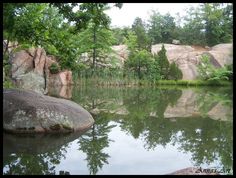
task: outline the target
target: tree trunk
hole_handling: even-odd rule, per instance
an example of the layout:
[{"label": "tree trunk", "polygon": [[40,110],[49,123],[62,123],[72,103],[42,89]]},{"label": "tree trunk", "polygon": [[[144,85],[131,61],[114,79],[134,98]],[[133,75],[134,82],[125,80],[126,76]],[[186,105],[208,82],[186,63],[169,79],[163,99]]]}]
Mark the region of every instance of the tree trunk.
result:
[{"label": "tree trunk", "polygon": [[[8,50],[9,41],[10,37],[9,38],[10,34],[7,39],[7,41],[4,52],[3,56],[5,56],[5,55]],[[3,42],[5,43],[4,40]]]},{"label": "tree trunk", "polygon": [[[94,45],[93,50],[93,66],[92,64],[93,71],[94,71],[96,63],[96,48]],[[93,42],[95,46],[96,43],[96,26],[94,26],[93,33]]]},{"label": "tree trunk", "polygon": [[140,61],[139,59],[138,70],[138,75],[140,81],[141,78],[141,70]]}]

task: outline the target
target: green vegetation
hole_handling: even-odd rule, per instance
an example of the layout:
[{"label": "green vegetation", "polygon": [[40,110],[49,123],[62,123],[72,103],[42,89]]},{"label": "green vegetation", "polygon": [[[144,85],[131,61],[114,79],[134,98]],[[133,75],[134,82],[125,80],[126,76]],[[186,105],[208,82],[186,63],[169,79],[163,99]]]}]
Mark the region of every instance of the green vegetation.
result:
[{"label": "green vegetation", "polygon": [[200,79],[210,81],[215,81],[228,80],[232,80],[233,71],[232,64],[231,65],[227,65],[221,68],[215,68],[210,62],[209,56],[205,55],[203,55],[201,59],[201,61],[199,65],[198,66],[198,70],[200,78]]},{"label": "green vegetation", "polygon": [[3,58],[3,88],[15,88],[15,86],[11,79],[10,74],[11,73],[10,70],[10,65],[8,59],[7,61],[7,56],[9,55],[4,55]]},{"label": "green vegetation", "polygon": [[51,63],[53,64],[49,67],[50,73],[55,74],[59,72],[60,71],[60,67],[55,63]]},{"label": "green vegetation", "polygon": [[214,80],[216,81],[212,80],[207,81],[199,80],[159,80],[161,81],[157,81],[157,85],[175,85],[192,86],[221,86],[232,85],[232,83],[228,81],[220,81]]},{"label": "green vegetation", "polygon": [[[10,54],[9,47],[10,42],[16,42],[20,45],[15,49],[12,52],[31,47],[43,47],[49,55],[54,55],[57,59],[62,70],[67,69],[72,70],[74,79],[86,79],[91,78],[95,80],[105,80],[109,83],[136,83],[138,79],[140,84],[147,83],[153,84],[167,82],[159,80],[176,80],[176,82],[171,81],[168,83],[182,83],[178,81],[182,79],[183,75],[176,62],[169,63],[164,45],[158,54],[151,54],[151,45],[159,43],[171,43],[175,39],[180,40],[181,44],[194,45],[205,45],[212,46],[221,43],[227,43],[232,42],[233,26],[232,4],[228,3],[205,3],[201,4],[195,8],[192,7],[187,10],[187,14],[183,17],[178,16],[174,17],[167,13],[163,15],[157,11],[153,11],[147,21],[137,17],[131,26],[121,28],[117,27],[111,28],[111,19],[104,11],[114,7],[122,8],[122,3],[79,3],[3,3],[3,36],[5,45],[3,51],[5,58],[9,58]],[[203,56],[202,64],[199,68],[200,80],[213,80],[212,83],[217,84],[221,84],[220,80],[228,80],[232,81],[232,66],[226,66],[216,70]],[[124,44],[128,45],[129,55],[123,66],[118,66],[122,62],[110,56],[113,52],[111,46]],[[6,76],[9,76],[9,64],[6,59],[4,65]],[[51,72],[57,72],[56,67],[52,66]],[[204,82],[204,84],[211,84],[211,82]],[[193,83],[202,83],[196,81]],[[11,86],[6,83],[5,86]],[[188,81],[186,85],[190,84]]]}]

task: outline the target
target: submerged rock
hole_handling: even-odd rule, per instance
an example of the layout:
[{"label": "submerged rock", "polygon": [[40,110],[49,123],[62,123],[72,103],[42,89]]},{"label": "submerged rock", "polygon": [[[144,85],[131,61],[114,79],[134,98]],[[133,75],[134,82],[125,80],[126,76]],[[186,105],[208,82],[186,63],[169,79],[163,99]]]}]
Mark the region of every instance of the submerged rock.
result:
[{"label": "submerged rock", "polygon": [[26,91],[18,89],[3,89],[3,126],[4,130],[16,133],[55,132],[72,132],[85,130],[89,128],[94,122],[91,114],[79,105],[74,102],[68,100],[56,98],[48,96],[43,95],[32,91]]}]

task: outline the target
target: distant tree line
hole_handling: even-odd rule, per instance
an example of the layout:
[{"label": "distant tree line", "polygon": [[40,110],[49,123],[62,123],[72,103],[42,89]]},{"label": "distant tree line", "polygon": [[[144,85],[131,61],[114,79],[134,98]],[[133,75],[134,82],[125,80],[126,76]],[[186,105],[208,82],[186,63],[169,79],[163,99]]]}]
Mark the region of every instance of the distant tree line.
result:
[{"label": "distant tree line", "polygon": [[172,40],[175,39],[180,40],[181,44],[192,45],[203,45],[213,46],[220,43],[225,43],[232,42],[233,36],[233,4],[218,3],[203,3],[196,7],[190,7],[187,11],[186,15],[181,17],[178,13],[174,18],[168,13],[164,15],[160,14],[158,11],[154,11],[153,10],[146,23],[140,18],[138,17],[135,19],[131,28],[127,27],[121,28],[117,27],[112,29],[116,40],[114,45],[123,44],[125,40],[128,36],[128,31],[134,31],[138,36],[138,41],[141,40],[143,45],[150,46],[151,44],[166,43],[172,43]]}]

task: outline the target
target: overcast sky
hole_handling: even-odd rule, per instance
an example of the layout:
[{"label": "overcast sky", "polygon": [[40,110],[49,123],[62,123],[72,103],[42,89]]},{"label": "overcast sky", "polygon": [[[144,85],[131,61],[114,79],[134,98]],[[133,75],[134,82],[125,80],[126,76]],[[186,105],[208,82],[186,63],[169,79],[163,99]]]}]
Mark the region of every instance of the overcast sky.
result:
[{"label": "overcast sky", "polygon": [[149,17],[150,14],[152,10],[156,10],[162,14],[163,15],[169,12],[172,16],[176,16],[174,15],[179,12],[181,16],[185,15],[186,9],[192,6],[196,7],[199,4],[195,3],[123,3],[123,7],[121,9],[114,7],[113,6],[110,10],[106,11],[107,15],[109,15],[111,19],[111,26],[114,27],[118,27],[131,26],[133,22],[136,17],[139,17],[146,21]]}]

